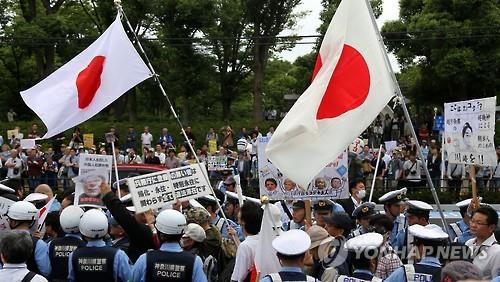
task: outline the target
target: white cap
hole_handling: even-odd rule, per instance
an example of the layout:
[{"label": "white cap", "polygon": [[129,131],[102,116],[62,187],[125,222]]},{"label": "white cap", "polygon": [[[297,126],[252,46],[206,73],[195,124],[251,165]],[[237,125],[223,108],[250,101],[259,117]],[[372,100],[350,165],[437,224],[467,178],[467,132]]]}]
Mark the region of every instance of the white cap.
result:
[{"label": "white cap", "polygon": [[10,193],[14,193],[15,191],[15,190],[5,185],[0,183],[0,191],[2,191]]},{"label": "white cap", "polygon": [[169,210],[164,210],[157,216],[155,226],[158,231],[165,234],[170,235],[179,235],[183,232],[186,227],[187,223],[186,219],[183,214],[176,210],[171,209]]},{"label": "white cap", "polygon": [[84,213],[80,220],[79,225],[80,233],[85,236],[94,239],[98,239],[104,237],[108,232],[108,220],[105,214],[101,210],[97,209],[90,209]]},{"label": "white cap", "polygon": [[429,204],[425,202],[417,200],[411,200],[407,201],[408,204],[410,209],[416,209],[425,211],[429,211],[433,210],[433,207]]},{"label": "white cap", "polygon": [[308,234],[301,230],[296,229],[284,232],[273,240],[272,243],[273,248],[279,253],[285,255],[297,255],[305,253],[309,248],[311,244],[311,240]]},{"label": "white cap", "polygon": [[32,202],[46,200],[48,199],[48,196],[44,194],[40,193],[32,193],[28,195],[23,199],[23,201]]},{"label": "white cap", "polygon": [[408,227],[408,229],[409,233],[415,237],[428,240],[437,240],[435,241],[443,240],[448,238],[448,234],[441,229],[438,225],[433,224],[429,224],[425,226],[419,225],[420,224],[415,224]]},{"label": "white cap", "polygon": [[406,194],[407,190],[407,188],[402,188],[402,189],[391,191],[385,194],[379,198],[380,203],[381,202],[393,203],[399,203],[403,201],[404,199],[404,195]]},{"label": "white cap", "polygon": [[382,235],[378,233],[370,232],[371,233],[366,233],[352,238],[348,240],[345,244],[345,246],[348,250],[359,251],[367,250],[372,249],[376,249],[380,247],[382,245],[383,241],[383,237]]},{"label": "white cap", "polygon": [[190,205],[194,208],[199,207],[203,208],[203,207],[199,202],[194,199],[190,199],[189,202]]},{"label": "white cap", "polygon": [[[468,207],[470,204],[472,200],[472,198],[468,198],[470,199],[463,200],[455,204],[459,208]],[[482,197],[479,197],[479,202],[483,201],[482,200]]]},{"label": "white cap", "polygon": [[37,208],[31,203],[26,201],[19,201],[14,203],[10,206],[8,210],[7,215],[10,219],[28,221],[32,221],[36,220],[38,212]]},{"label": "white cap", "polygon": [[183,237],[189,238],[196,242],[200,242],[199,243],[203,242],[206,238],[206,234],[203,228],[199,225],[195,223],[192,223],[188,224],[184,231]]},{"label": "white cap", "polygon": [[60,217],[60,223],[62,230],[66,233],[78,233],[80,232],[79,228],[80,220],[84,213],[83,209],[77,206],[72,205],[67,207],[61,212]]}]

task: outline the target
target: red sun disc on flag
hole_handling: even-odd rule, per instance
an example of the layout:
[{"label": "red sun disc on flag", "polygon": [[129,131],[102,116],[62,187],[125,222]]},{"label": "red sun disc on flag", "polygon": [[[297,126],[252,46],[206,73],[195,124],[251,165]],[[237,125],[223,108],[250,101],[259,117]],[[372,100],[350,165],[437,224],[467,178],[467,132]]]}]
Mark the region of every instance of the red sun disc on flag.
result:
[{"label": "red sun disc on flag", "polygon": [[364,103],[368,95],[370,87],[370,75],[367,63],[361,54],[354,48],[345,44],[338,62],[333,73],[318,109],[316,118],[319,120],[330,118],[334,118],[358,107]]},{"label": "red sun disc on flag", "polygon": [[88,66],[77,75],[76,83],[78,94],[78,108],[82,109],[86,108],[92,101],[95,95],[101,84],[101,76],[103,69],[105,58],[104,56],[95,56],[92,60]]}]

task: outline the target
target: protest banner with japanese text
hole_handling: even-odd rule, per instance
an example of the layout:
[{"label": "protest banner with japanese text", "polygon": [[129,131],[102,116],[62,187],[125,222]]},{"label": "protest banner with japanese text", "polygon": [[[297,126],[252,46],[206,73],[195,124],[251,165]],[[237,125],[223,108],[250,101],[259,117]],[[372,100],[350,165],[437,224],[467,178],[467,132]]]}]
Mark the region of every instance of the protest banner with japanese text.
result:
[{"label": "protest banner with japanese text", "polygon": [[102,196],[100,193],[100,186],[104,183],[112,184],[110,183],[112,168],[112,156],[107,155],[87,154],[79,154],[79,175],[72,180],[75,182],[75,198],[74,203],[75,205],[95,207],[104,207],[102,200]]},{"label": "protest banner with japanese text", "polygon": [[226,170],[227,168],[227,156],[209,156],[207,159],[208,167],[208,171],[217,171]]},{"label": "protest banner with japanese text", "polygon": [[269,140],[269,137],[257,137],[258,149],[258,164],[259,176],[260,196],[267,195],[271,200],[314,199],[334,199],[347,198],[349,194],[348,183],[348,164],[347,166],[348,157],[347,150],[342,153],[337,159],[327,165],[313,180],[307,187],[301,187],[280,172],[267,158],[265,154],[265,148]]},{"label": "protest banner with japanese text", "polygon": [[474,164],[484,166],[496,166],[497,160],[494,143],[495,125],[496,97],[448,103],[444,103],[445,115],[445,133],[444,131],[445,144],[449,163]]},{"label": "protest banner with japanese text", "polygon": [[10,230],[10,227],[6,215],[10,206],[14,203],[14,201],[3,197],[0,197],[0,231],[9,230]]},{"label": "protest banner with japanese text", "polygon": [[150,209],[157,209],[173,203],[178,200],[185,201],[210,194],[209,182],[207,182],[208,176],[204,165],[194,164],[177,168],[129,178],[127,180],[132,199],[137,213],[141,213]]}]

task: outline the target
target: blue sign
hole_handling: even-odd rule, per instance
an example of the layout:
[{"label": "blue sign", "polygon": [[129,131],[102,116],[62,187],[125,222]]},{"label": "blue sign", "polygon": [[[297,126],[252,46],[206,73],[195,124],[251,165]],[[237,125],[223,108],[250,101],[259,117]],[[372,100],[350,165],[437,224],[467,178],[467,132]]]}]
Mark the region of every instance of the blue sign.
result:
[{"label": "blue sign", "polygon": [[434,124],[433,129],[435,131],[444,131],[444,116],[442,116],[438,115],[440,116],[435,116],[434,120]]}]

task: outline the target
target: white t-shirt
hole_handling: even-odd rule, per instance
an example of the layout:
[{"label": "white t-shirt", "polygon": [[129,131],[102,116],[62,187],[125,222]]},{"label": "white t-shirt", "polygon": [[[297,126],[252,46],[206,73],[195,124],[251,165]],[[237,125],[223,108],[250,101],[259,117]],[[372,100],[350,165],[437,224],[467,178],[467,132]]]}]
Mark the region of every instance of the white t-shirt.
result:
[{"label": "white t-shirt", "polygon": [[257,248],[258,244],[258,239],[259,239],[258,235],[253,235],[245,238],[245,239],[239,246],[237,250],[235,264],[233,272],[231,277],[231,281],[236,281],[240,282],[244,280],[250,272],[252,267],[254,266],[255,252]]},{"label": "white t-shirt", "polygon": [[410,174],[409,172],[406,176],[407,181],[408,180],[420,180],[421,178],[421,171],[422,163],[420,160],[416,160],[415,164],[411,161],[409,160],[404,163],[403,168],[404,171],[410,170]]},{"label": "white t-shirt", "polygon": [[[9,264],[7,263],[3,265],[3,269],[0,270],[0,281],[22,281],[23,278],[27,275],[29,271],[26,264]],[[43,276],[37,274],[29,281],[34,282],[47,282],[47,278],[46,280]]]},{"label": "white t-shirt", "polygon": [[151,145],[153,140],[153,138],[152,134],[148,132],[149,133],[142,133],[141,135],[141,139],[142,145]]},{"label": "white t-shirt", "polygon": [[495,235],[493,234],[487,239],[479,246],[476,245],[476,238],[471,239],[466,242],[465,245],[472,249],[473,254],[476,249],[480,248],[485,251],[479,254],[473,258],[473,264],[479,267],[482,272],[484,278],[490,279],[500,275],[500,245],[496,242]]},{"label": "white t-shirt", "polygon": [[[22,160],[18,157],[17,156],[14,160],[11,156],[6,162],[6,166],[8,164],[15,164],[15,167],[13,168],[8,168],[7,175],[8,178],[20,178],[21,176],[22,170],[21,172],[22,164]],[[17,169],[17,173],[14,172],[15,169]]]}]

